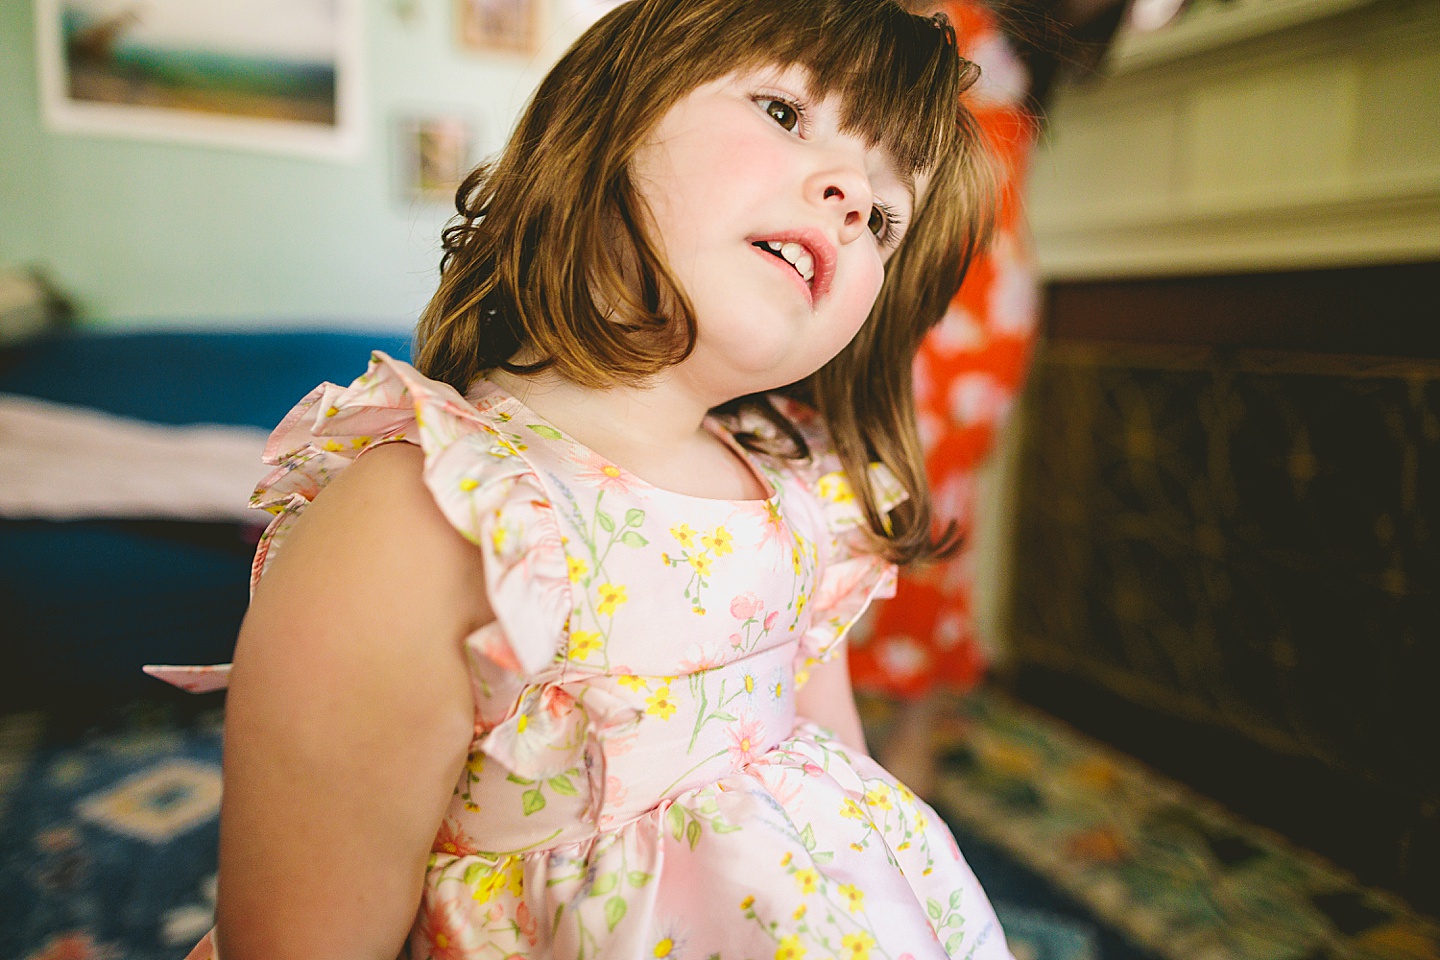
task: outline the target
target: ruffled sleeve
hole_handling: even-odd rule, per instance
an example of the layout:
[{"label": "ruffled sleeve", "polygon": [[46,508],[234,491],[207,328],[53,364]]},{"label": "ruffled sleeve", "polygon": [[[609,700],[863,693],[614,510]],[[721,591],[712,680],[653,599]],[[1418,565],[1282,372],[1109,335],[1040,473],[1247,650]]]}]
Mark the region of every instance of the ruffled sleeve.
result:
[{"label": "ruffled sleeve", "polygon": [[[424,453],[423,479],[443,514],[461,535],[482,550],[488,597],[496,619],[467,639],[480,701],[492,700],[497,684],[509,690],[557,671],[570,604],[567,566],[559,530],[540,480],[500,421],[475,407],[449,385],[427,379],[409,365],[376,351],[366,372],[346,388],[328,382],[316,388],[283,419],[266,444],[265,461],[276,468],[262,480],[250,503],[275,515],[258,548],[252,571],[252,590],[283,546],[295,521],[333,477],[366,451],[397,440],[419,444]],[[195,686],[197,668],[150,667],[147,672],[186,688]],[[223,685],[223,672],[205,667],[209,690]]]},{"label": "ruffled sleeve", "polygon": [[[898,566],[869,550],[865,538],[866,521],[861,504],[849,482],[829,434],[819,415],[805,405],[777,398],[777,408],[801,431],[812,457],[797,470],[798,477],[816,505],[822,520],[817,545],[817,579],[811,602],[811,623],[802,637],[796,659],[797,684],[804,684],[809,667],[830,660],[849,631],[874,600],[895,595]],[[909,496],[892,472],[879,462],[869,464],[868,477],[881,512],[887,513]]]}]

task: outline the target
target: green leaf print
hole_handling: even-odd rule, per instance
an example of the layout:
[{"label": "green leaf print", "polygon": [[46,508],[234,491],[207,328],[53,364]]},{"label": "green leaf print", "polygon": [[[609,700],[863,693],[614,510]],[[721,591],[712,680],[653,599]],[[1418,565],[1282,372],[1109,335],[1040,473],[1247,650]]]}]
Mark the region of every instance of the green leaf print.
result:
[{"label": "green leaf print", "polygon": [[666,819],[675,840],[679,840],[683,835],[685,827],[685,817],[682,808],[676,805],[672,805],[666,815]]},{"label": "green leaf print", "polygon": [[562,434],[557,430],[546,425],[534,424],[530,424],[528,428],[538,435],[547,439],[554,440],[559,440],[563,439]]},{"label": "green leaf print", "polygon": [[540,789],[534,788],[524,792],[522,795],[523,812],[525,816],[529,816],[545,807],[546,801]]},{"label": "green leaf print", "polygon": [[951,911],[958,910],[959,908],[962,895],[962,890],[958,889],[953,891],[949,900],[949,907]]},{"label": "green leaf print", "polygon": [[629,872],[627,876],[627,882],[633,887],[639,888],[644,886],[652,879],[652,875],[643,871],[635,870]]},{"label": "green leaf print", "polygon": [[577,796],[578,792],[576,788],[568,777],[562,774],[551,778],[547,782],[551,789],[558,794],[569,796]]},{"label": "green leaf print", "polygon": [[926,906],[927,912],[932,920],[939,921],[943,913],[941,905],[934,898],[927,898]]},{"label": "green leaf print", "polygon": [[945,945],[946,952],[952,954],[956,954],[959,950],[963,942],[963,933],[955,933],[948,938]]},{"label": "green leaf print", "polygon": [[521,785],[529,785],[534,783],[535,781],[523,778],[513,773],[507,775],[506,780],[509,782]]},{"label": "green leaf print", "polygon": [[600,527],[607,532],[613,532],[615,529],[615,521],[609,514],[603,511],[597,511],[596,518]]},{"label": "green leaf print", "polygon": [[813,852],[816,846],[816,841],[812,825],[807,823],[803,831],[801,832],[800,839],[806,850]]},{"label": "green leaf print", "polygon": [[619,539],[625,546],[638,549],[647,546],[649,541],[640,534],[634,531],[626,531]]},{"label": "green leaf print", "polygon": [[630,526],[637,527],[642,525],[645,517],[645,510],[638,508],[630,508],[626,513],[625,520],[626,526]]},{"label": "green leaf print", "polygon": [[473,885],[480,873],[492,865],[481,862],[472,862],[465,870],[462,877],[463,881],[466,885]]},{"label": "green leaf print", "polygon": [[610,898],[606,903],[605,912],[608,928],[612,932],[625,915],[627,910],[626,902],[619,894]]},{"label": "green leaf print", "polygon": [[701,834],[701,827],[699,821],[693,820],[689,824],[686,830],[686,838],[692,850],[695,848],[699,841]]},{"label": "green leaf print", "polygon": [[590,896],[602,896],[614,890],[618,882],[618,872],[613,871],[597,877],[590,891]]}]

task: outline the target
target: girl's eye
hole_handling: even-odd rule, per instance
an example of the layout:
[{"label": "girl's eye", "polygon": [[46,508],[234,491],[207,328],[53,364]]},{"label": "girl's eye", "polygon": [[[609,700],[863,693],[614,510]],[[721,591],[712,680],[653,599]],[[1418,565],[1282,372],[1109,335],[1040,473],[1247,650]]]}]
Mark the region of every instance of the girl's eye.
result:
[{"label": "girl's eye", "polygon": [[760,101],[767,114],[778,124],[787,131],[794,131],[799,123],[800,115],[798,108],[793,105],[782,100],[772,99],[765,99]]},{"label": "girl's eye", "polygon": [[887,218],[879,206],[873,206],[867,224],[868,230],[877,237],[882,237],[885,233],[888,222]]},{"label": "girl's eye", "polygon": [[886,248],[893,248],[897,246],[902,235],[900,229],[903,222],[898,212],[885,203],[877,201],[872,207],[867,223],[867,228]]}]

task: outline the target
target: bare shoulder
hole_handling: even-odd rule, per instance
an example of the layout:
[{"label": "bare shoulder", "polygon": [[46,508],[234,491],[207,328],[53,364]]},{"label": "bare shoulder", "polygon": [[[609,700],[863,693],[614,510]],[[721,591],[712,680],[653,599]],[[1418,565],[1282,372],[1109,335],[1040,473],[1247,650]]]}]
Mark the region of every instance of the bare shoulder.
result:
[{"label": "bare shoulder", "polygon": [[[415,913],[428,852],[473,738],[474,709],[464,639],[492,617],[485,597],[482,554],[450,525],[424,485],[422,451],[403,442],[371,450],[339,474],[302,513],[258,585],[240,634],[226,707],[225,794],[222,804],[219,926],[231,957],[395,956]],[[321,941],[330,952],[308,952]]]},{"label": "bare shoulder", "polygon": [[451,601],[446,608],[471,629],[492,619],[483,589],[482,554],[445,519],[423,479],[424,455],[418,446],[398,441],[373,449],[344,470],[306,508],[256,591],[257,603],[303,579],[311,597],[316,589],[348,608],[357,600],[372,606],[408,594],[428,594]]}]

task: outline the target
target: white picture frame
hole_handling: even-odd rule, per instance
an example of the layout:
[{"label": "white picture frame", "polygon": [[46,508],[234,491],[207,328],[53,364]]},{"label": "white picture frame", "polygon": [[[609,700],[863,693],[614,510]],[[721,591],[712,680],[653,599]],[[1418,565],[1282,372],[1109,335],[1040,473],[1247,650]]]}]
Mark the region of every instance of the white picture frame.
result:
[{"label": "white picture frame", "polygon": [[113,0],[35,0],[37,57],[43,122],[52,132],[181,142],[346,161],[358,160],[364,143],[362,0]]}]

